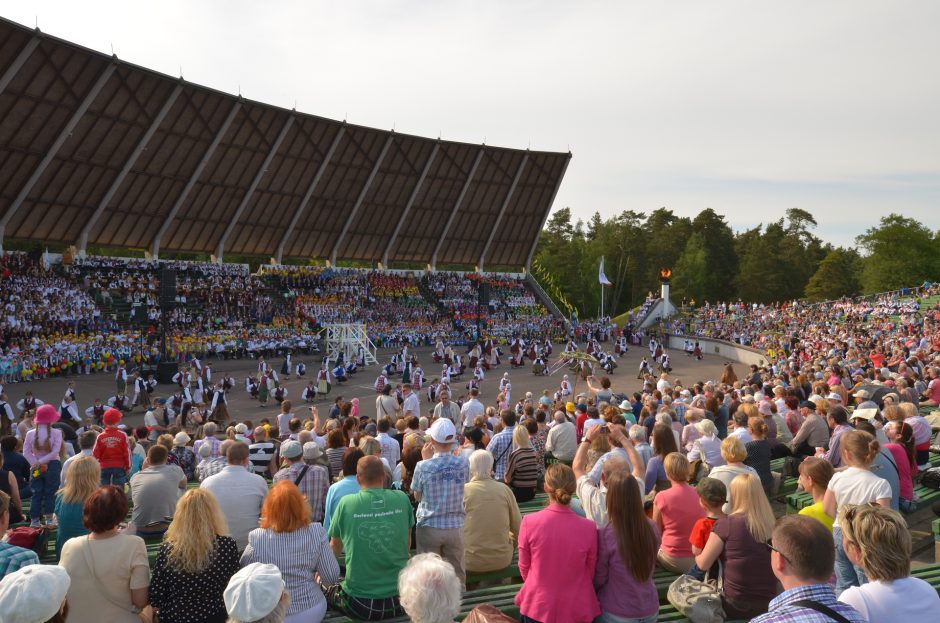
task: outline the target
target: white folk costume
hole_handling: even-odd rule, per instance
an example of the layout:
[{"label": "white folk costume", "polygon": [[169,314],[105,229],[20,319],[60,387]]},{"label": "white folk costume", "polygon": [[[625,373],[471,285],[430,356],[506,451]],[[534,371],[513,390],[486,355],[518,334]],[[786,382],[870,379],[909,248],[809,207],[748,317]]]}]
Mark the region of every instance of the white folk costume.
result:
[{"label": "white folk costume", "polygon": [[331,388],[330,374],[324,363],[318,373],[317,386],[317,390],[319,394],[328,394]]},{"label": "white folk costume", "polygon": [[218,385],[213,393],[212,399],[210,407],[211,419],[222,422],[227,420],[229,416],[227,409],[227,400],[224,388],[220,385]]},{"label": "white folk costume", "polygon": [[280,405],[287,397],[288,393],[288,389],[283,386],[278,386],[273,390],[272,395],[275,401]]},{"label": "white folk costume", "polygon": [[316,401],[317,395],[317,389],[313,381],[310,381],[303,391],[301,396],[304,401],[308,403]]},{"label": "white folk costume", "polygon": [[299,377],[304,377],[306,373],[306,368],[305,364],[302,362],[297,364],[296,369],[296,375]]},{"label": "white folk costume", "polygon": [[382,393],[385,387],[388,383],[388,379],[384,373],[380,373],[376,380],[374,384],[374,388],[377,393]]},{"label": "white folk costume", "polygon": [[572,386],[569,379],[569,375],[565,374],[560,384],[560,395],[564,398],[572,394]]},{"label": "white folk costume", "polygon": [[108,409],[108,406],[100,402],[100,400],[96,400],[95,404],[85,410],[85,416],[90,419],[96,424],[100,426],[102,422],[104,412]]},{"label": "white folk costume", "polygon": [[291,358],[291,354],[288,352],[285,356],[281,369],[281,374],[284,376],[285,380],[288,380],[291,372],[292,367]]},{"label": "white folk costume", "polygon": [[129,397],[122,393],[118,393],[118,394],[109,398],[107,404],[111,407],[123,412],[131,410],[131,403]]},{"label": "white folk costume", "polygon": [[508,404],[510,401],[510,397],[511,385],[508,373],[504,373],[502,377],[499,382],[499,391],[505,394],[505,402]]},{"label": "white folk costume", "polygon": [[416,364],[412,372],[412,378],[411,382],[413,389],[417,392],[421,390],[424,381],[423,372],[422,368]]},{"label": "white folk costume", "polygon": [[82,423],[82,419],[79,415],[77,404],[74,401],[68,400],[63,402],[60,408],[60,416],[62,420],[70,419],[75,422]]}]

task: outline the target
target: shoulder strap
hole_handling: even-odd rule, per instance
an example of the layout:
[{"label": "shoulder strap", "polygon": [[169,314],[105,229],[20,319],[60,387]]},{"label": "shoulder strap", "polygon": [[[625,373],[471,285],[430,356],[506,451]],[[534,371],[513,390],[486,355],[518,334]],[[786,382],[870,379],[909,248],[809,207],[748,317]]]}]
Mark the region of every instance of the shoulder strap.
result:
[{"label": "shoulder strap", "polygon": [[299,484],[303,479],[310,466],[305,464],[301,470],[297,477],[294,481],[295,486],[299,486]]},{"label": "shoulder strap", "polygon": [[793,606],[807,608],[814,610],[828,617],[833,621],[837,623],[853,623],[847,619],[847,618],[830,608],[812,599],[804,599],[793,602],[788,605]]},{"label": "shoulder strap", "polygon": [[90,539],[87,534],[80,547],[84,561],[88,569],[89,574],[94,581],[100,594],[105,600],[123,610],[137,614],[138,612],[134,606],[129,610],[126,604],[122,604],[115,601],[107,591],[96,574],[94,565],[90,550]]}]

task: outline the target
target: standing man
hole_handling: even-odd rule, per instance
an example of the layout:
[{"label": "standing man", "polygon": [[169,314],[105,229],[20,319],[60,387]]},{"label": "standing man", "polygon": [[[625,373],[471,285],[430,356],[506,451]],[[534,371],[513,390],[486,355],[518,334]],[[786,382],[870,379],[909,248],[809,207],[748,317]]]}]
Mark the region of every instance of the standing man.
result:
[{"label": "standing man", "polygon": [[231,532],[231,536],[235,539],[240,551],[247,546],[249,532],[258,527],[262,505],[268,489],[265,480],[260,476],[249,471],[249,446],[241,442],[235,442],[226,452],[227,464],[222,471],[203,480],[201,487],[210,491],[216,496]]},{"label": "standing man", "polygon": [[420,417],[420,406],[417,394],[414,393],[411,383],[402,384],[403,403],[402,408],[402,417],[406,418],[410,416]]},{"label": "standing man", "polygon": [[389,435],[391,428],[391,421],[387,418],[383,418],[378,421],[377,428],[377,439],[380,443],[381,447],[381,457],[387,460],[390,469],[394,470],[400,460],[401,446],[398,441]]},{"label": "standing man", "polygon": [[511,409],[503,409],[500,414],[501,421],[503,422],[504,428],[491,439],[486,449],[493,455],[495,470],[494,479],[498,481],[502,481],[505,475],[509,455],[512,448],[513,431],[516,423],[516,415]]},{"label": "standing man", "polygon": [[461,413],[464,435],[473,426],[473,422],[476,417],[485,415],[485,407],[479,399],[479,390],[476,386],[469,391],[470,398],[464,404],[461,409]]},{"label": "standing man", "polygon": [[345,552],[346,573],[341,584],[321,587],[331,607],[352,618],[373,621],[400,616],[404,613],[399,600],[397,583],[399,572],[407,565],[411,543],[411,528],[414,524],[410,501],[403,492],[384,488],[386,471],[381,461],[377,456],[367,456],[357,462],[355,476],[361,491],[346,495],[340,500],[329,525],[330,544],[337,558]]},{"label": "standing man", "polygon": [[[446,418],[454,424],[455,430],[461,423],[460,409],[457,404],[450,401],[450,395],[449,390],[442,390],[439,394],[440,401],[435,407],[433,414],[434,420]],[[417,395],[415,394],[415,402],[417,402]]]},{"label": "standing man", "polygon": [[463,532],[465,513],[463,501],[465,484],[470,480],[468,462],[452,453],[453,447],[457,441],[456,429],[452,421],[445,417],[435,421],[427,431],[431,439],[422,450],[423,460],[416,464],[411,489],[418,503],[416,536],[418,553],[434,552],[450,562],[463,586],[465,586],[464,555],[464,541]]}]

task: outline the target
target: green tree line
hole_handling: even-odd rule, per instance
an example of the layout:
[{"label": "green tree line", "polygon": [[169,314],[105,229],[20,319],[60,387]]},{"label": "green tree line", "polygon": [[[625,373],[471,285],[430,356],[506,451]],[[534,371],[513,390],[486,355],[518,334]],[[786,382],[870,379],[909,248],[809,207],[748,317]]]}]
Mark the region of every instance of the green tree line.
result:
[{"label": "green tree line", "polygon": [[600,310],[600,291],[597,280],[600,257],[605,257],[605,273],[614,285],[605,290],[605,312],[614,316],[638,306],[650,292],[659,293],[659,269],[673,268],[671,300],[678,304],[738,300],[767,303],[796,299],[817,301],[882,292],[940,280],[940,232],[934,232],[916,220],[890,213],[856,239],[854,248],[836,247],[819,239],[813,232],[817,224],[811,213],[794,207],[778,220],[734,233],[724,216],[709,208],[692,218],[679,216],[664,207],[647,214],[628,210],[605,220],[596,212],[588,222],[573,221],[570,207],[553,212],[542,231],[535,258],[542,272],[550,274],[554,285],[583,318],[595,317]]}]

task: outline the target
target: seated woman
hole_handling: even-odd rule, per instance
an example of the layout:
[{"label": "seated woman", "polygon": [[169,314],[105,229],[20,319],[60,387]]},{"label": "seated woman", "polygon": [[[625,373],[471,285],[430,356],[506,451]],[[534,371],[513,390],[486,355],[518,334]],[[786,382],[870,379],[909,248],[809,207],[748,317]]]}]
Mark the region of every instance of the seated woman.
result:
[{"label": "seated woman", "polygon": [[689,539],[695,524],[704,514],[696,490],[688,484],[689,464],[687,458],[676,451],[666,457],[664,464],[665,473],[671,485],[668,489],[659,492],[654,498],[652,519],[658,526],[662,535],[662,542],[659,549],[658,560],[661,566],[675,573],[685,573],[694,561]]},{"label": "seated woman", "polygon": [[834,473],[834,469],[829,462],[819,457],[807,457],[799,466],[799,486],[812,496],[814,503],[800,510],[799,514],[810,516],[818,520],[826,526],[831,533],[834,519],[825,512],[823,501],[830,481]]},{"label": "seated woman", "polygon": [[513,431],[513,442],[515,449],[509,454],[504,479],[505,483],[509,486],[517,502],[526,502],[533,499],[538,482],[538,475],[537,456],[531,444],[528,430],[522,425],[516,425]]},{"label": "seated woman", "polygon": [[[752,439],[745,444],[746,456],[744,464],[754,469],[759,476],[765,492],[769,497],[773,488],[774,478],[770,468],[771,454],[771,442],[767,439],[768,427],[763,417],[749,417],[747,426]],[[766,400],[762,402],[769,404]]]},{"label": "seated woman", "polygon": [[59,565],[67,570],[72,581],[68,593],[69,621],[105,621],[117,623],[141,623],[136,611],[148,605],[148,592],[150,573],[145,544],[141,537],[119,532],[119,528],[128,511],[127,498],[123,490],[112,484],[95,490],[85,503],[83,521],[90,534],[70,539],[63,546]]},{"label": "seated woman", "polygon": [[701,434],[692,444],[687,456],[690,462],[701,460],[712,469],[727,464],[721,453],[721,446],[722,440],[717,437],[717,429],[711,420],[703,419],[695,425]]},{"label": "seated woman", "polygon": [[260,527],[250,532],[248,544],[241,557],[241,564],[246,565],[257,562],[275,565],[285,579],[286,589],[290,595],[290,606],[287,613],[290,620],[315,622],[323,621],[327,608],[327,602],[315,578],[318,574],[323,585],[335,584],[339,579],[339,566],[329,545],[326,532],[321,524],[310,522],[311,507],[291,480],[280,480],[273,486],[265,499],[261,514]]},{"label": "seated woman", "polygon": [[[594,522],[577,516],[569,506],[575,490],[575,478],[571,467],[555,463],[547,468],[544,488],[549,497],[549,506],[544,510],[525,516],[521,523],[519,539],[519,566],[524,583],[515,600],[520,609],[522,623],[534,621],[564,621],[568,623],[590,623],[601,613],[592,582],[595,572],[598,549],[597,531]],[[571,595],[578,595],[579,599],[571,599]]]},{"label": "seated woman", "polygon": [[759,478],[758,473],[751,467],[744,464],[747,454],[744,442],[738,437],[733,435],[725,438],[721,443],[721,454],[727,464],[712,469],[708,476],[722,481],[725,485],[729,492],[728,502],[723,510],[726,514],[731,512],[733,501],[731,494],[730,485],[734,478],[742,474],[751,474]]},{"label": "seated woman", "polygon": [[767,611],[769,602],[777,595],[777,580],[770,565],[770,550],[767,545],[772,535],[775,519],[772,509],[764,493],[759,477],[753,474],[743,474],[734,478],[728,491],[733,502],[730,514],[717,519],[701,554],[695,557],[695,563],[701,569],[708,569],[720,558],[723,562],[722,604],[728,619],[749,619]]},{"label": "seated woman", "polygon": [[101,479],[101,469],[97,459],[92,456],[79,456],[70,462],[67,483],[56,493],[55,504],[55,513],[58,526],[56,534],[56,555],[60,556],[63,545],[71,538],[88,534],[88,530],[83,524],[84,507],[86,500],[98,489]]},{"label": "seated woman", "polygon": [[606,499],[609,522],[598,534],[599,547],[594,582],[602,612],[597,621],[604,623],[617,623],[623,621],[638,623],[653,623],[657,620],[659,607],[658,593],[653,578],[659,544],[659,531],[655,523],[646,517],[639,488],[630,474],[615,472],[606,481]]},{"label": "seated woman", "polygon": [[179,501],[172,521],[155,560],[149,593],[151,604],[158,612],[161,623],[188,623],[195,620],[204,623],[224,623],[227,619],[223,593],[230,579],[239,570],[239,552],[235,541],[230,535],[218,501],[208,490],[196,488],[188,491]]},{"label": "seated woman", "polygon": [[868,582],[862,585],[848,588],[839,596],[839,600],[852,606],[869,621],[902,621],[906,623],[927,623],[936,621],[940,610],[940,597],[934,587],[921,579],[910,577],[911,537],[906,520],[897,512],[879,505],[844,506],[839,517],[842,530],[843,548],[850,561],[864,569]]},{"label": "seated woman", "polygon": [[503,569],[509,566],[512,561],[521,522],[521,515],[513,493],[507,486],[492,479],[493,455],[484,449],[477,449],[469,457],[471,480],[464,488],[464,504],[465,512],[464,537],[465,547],[464,564],[466,571],[482,573]]}]

